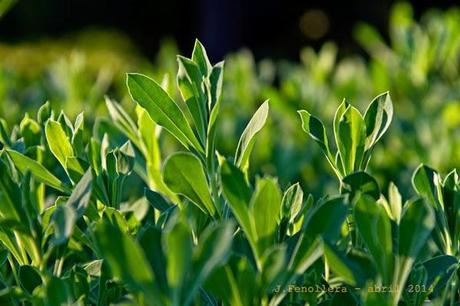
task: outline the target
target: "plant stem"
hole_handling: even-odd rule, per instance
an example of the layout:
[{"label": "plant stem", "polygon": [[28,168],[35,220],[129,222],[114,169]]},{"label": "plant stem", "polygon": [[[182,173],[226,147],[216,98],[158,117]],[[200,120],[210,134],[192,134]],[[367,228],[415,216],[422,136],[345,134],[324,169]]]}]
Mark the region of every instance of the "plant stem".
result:
[{"label": "plant stem", "polygon": [[8,255],[8,261],[12,270],[13,276],[15,280],[18,285],[20,284],[19,279],[17,273],[16,266],[15,268],[14,262],[10,255]]}]

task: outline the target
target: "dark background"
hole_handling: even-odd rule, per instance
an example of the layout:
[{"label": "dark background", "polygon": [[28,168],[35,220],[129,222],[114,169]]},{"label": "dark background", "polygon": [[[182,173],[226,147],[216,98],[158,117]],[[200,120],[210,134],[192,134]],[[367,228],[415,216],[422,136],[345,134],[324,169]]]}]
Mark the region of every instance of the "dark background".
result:
[{"label": "dark background", "polygon": [[[364,21],[377,27],[385,38],[390,9],[394,1],[363,1],[341,1],[257,0],[253,1],[235,0],[196,0],[190,1],[168,0],[159,1],[79,0],[20,0],[0,22],[0,41],[13,43],[21,41],[63,36],[67,34],[91,27],[117,29],[128,35],[146,56],[151,57],[156,53],[162,38],[174,38],[182,52],[189,52],[196,37],[204,43],[212,60],[219,60],[227,53],[243,47],[251,48],[257,58],[269,57],[297,59],[300,48],[306,45],[319,46],[325,41],[332,40],[338,44],[342,52],[361,52],[353,38],[352,31],[357,22]],[[321,37],[309,37],[301,29],[302,15],[312,11],[326,17],[326,29],[322,18],[322,31],[327,30]],[[416,16],[431,7],[448,8],[456,1],[431,1],[412,1]],[[304,28],[315,28],[315,19],[306,18]]]}]

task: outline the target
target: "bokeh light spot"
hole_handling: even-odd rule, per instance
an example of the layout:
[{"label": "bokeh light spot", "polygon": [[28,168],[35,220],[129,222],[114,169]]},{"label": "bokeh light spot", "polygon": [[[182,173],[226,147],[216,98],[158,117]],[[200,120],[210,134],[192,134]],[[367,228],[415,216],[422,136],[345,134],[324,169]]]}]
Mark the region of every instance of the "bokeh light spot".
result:
[{"label": "bokeh light spot", "polygon": [[330,24],[329,19],[327,15],[324,11],[317,9],[310,9],[305,11],[300,18],[299,23],[299,27],[302,33],[308,38],[313,40],[317,40],[321,38],[326,35],[329,30]]}]

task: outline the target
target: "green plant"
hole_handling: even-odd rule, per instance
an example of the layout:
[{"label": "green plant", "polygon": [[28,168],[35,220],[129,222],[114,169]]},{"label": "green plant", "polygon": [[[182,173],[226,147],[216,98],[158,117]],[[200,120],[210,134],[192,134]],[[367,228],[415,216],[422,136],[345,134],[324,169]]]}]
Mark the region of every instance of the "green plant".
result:
[{"label": "green plant", "polygon": [[[318,198],[305,194],[300,184],[280,184],[277,178],[268,175],[254,176],[250,170],[257,144],[270,123],[272,102],[262,102],[245,126],[231,154],[222,153],[217,143],[223,106],[223,63],[211,64],[202,45],[197,40],[191,58],[178,57],[177,86],[181,97],[169,95],[166,81],[160,83],[142,74],[128,74],[126,83],[135,106],[135,118],[113,99],[105,98],[109,117],[98,117],[91,132],[82,113],[72,120],[62,111],[57,115],[46,102],[32,119],[27,113],[19,124],[11,127],[4,119],[0,121],[0,298],[2,304],[60,305],[65,304],[100,305],[118,304],[141,305],[270,305],[314,304],[335,305],[374,305],[423,304],[425,300],[453,305],[458,302],[458,212],[460,185],[456,169],[443,178],[433,169],[423,165],[414,172],[413,186],[419,197],[404,201],[397,187],[391,183],[385,195],[368,168],[376,144],[387,130],[393,117],[393,105],[387,92],[371,101],[364,116],[345,101],[337,109],[333,127],[337,152],[330,147],[326,127],[307,111],[300,111],[303,129],[318,143],[340,182],[340,188]],[[376,292],[370,288],[400,288],[396,290]]]},{"label": "green plant", "polygon": [[303,109],[298,112],[301,117],[303,130],[311,136],[320,146],[328,161],[338,178],[340,179],[354,172],[365,170],[370,160],[372,151],[374,146],[387,130],[391,122],[393,115],[393,105],[389,93],[383,93],[375,98],[371,103],[363,116],[357,109],[344,100],[338,108],[334,117],[334,136],[337,149],[337,153],[333,154],[330,149],[325,127],[320,120]]},{"label": "green plant", "polygon": [[[365,303],[384,305],[398,305],[404,292],[404,299],[418,304],[431,294],[432,298],[455,289],[457,285],[456,272],[459,257],[452,256],[456,245],[451,236],[458,236],[457,221],[453,214],[458,204],[453,195],[458,187],[458,178],[454,169],[443,182],[435,171],[421,164],[413,174],[413,187],[422,198],[409,201],[402,205],[401,196],[396,186],[390,183],[388,201],[380,192],[380,188],[375,178],[365,172],[371,156],[372,148],[387,130],[393,115],[393,107],[388,92],[376,97],[370,104],[364,116],[344,101],[336,111],[333,127],[338,152],[335,156],[331,153],[325,128],[321,121],[306,111],[299,111],[303,129],[318,143],[341,183],[341,192],[348,195],[353,214],[348,218],[348,242],[343,250],[330,245],[325,245],[325,257],[332,270],[347,283],[370,288],[391,288],[376,295],[371,291],[364,292],[362,296]],[[372,273],[364,275],[362,266],[348,256],[353,253],[353,248],[368,252],[368,258],[373,264]],[[437,246],[438,257],[431,259],[421,250],[429,240],[430,235]],[[416,278],[417,285],[427,289],[412,296],[404,289],[408,286],[405,282],[411,277]],[[448,193],[447,200],[442,197],[443,193]],[[453,285],[447,285],[447,280],[451,280]],[[436,282],[433,273],[439,278]]]}]

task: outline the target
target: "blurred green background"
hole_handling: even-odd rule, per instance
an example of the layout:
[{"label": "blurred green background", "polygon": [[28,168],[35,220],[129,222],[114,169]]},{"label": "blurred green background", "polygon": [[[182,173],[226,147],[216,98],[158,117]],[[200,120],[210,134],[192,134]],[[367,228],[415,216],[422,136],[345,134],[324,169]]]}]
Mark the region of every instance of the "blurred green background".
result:
[{"label": "blurred green background", "polygon": [[[409,3],[397,3],[390,8],[385,30],[381,25],[355,21],[352,28],[353,44],[360,47],[354,51],[341,41],[327,41],[328,36],[317,39],[310,37],[312,44],[299,49],[297,58],[285,54],[264,58],[259,50],[257,57],[247,48],[225,54],[225,71],[222,110],[217,148],[221,153],[234,154],[240,134],[251,115],[264,100],[270,99],[270,121],[258,139],[251,164],[252,173],[264,173],[278,176],[282,186],[299,181],[306,190],[317,195],[337,187],[333,174],[318,149],[301,129],[296,109],[306,109],[323,120],[326,125],[332,122],[335,110],[344,98],[362,110],[375,95],[388,90],[395,105],[395,116],[389,131],[376,149],[370,170],[384,187],[391,181],[396,182],[403,192],[410,184],[410,175],[418,164],[423,162],[443,172],[460,167],[460,11],[456,8],[430,10],[417,15]],[[39,106],[48,100],[56,111],[62,109],[73,119],[83,110],[88,124],[96,126],[96,116],[107,114],[104,98],[105,94],[121,103],[129,113],[134,114],[134,103],[128,98],[125,80],[125,72],[141,72],[163,82],[174,99],[180,99],[174,78],[177,68],[176,55],[180,51],[174,39],[159,41],[156,56],[150,56],[129,37],[116,30],[90,30],[68,32],[59,38],[17,39],[7,38],[0,42],[0,115],[11,129],[27,113],[34,117]],[[4,25],[17,3],[13,0],[0,0],[0,15]],[[318,11],[312,15],[302,15],[298,21],[300,29],[314,30]],[[161,142],[165,153],[181,149],[163,132]],[[317,35],[321,29],[321,17],[319,27],[308,35]],[[183,46],[189,55],[193,44]],[[268,39],[265,44],[277,43]]]}]

